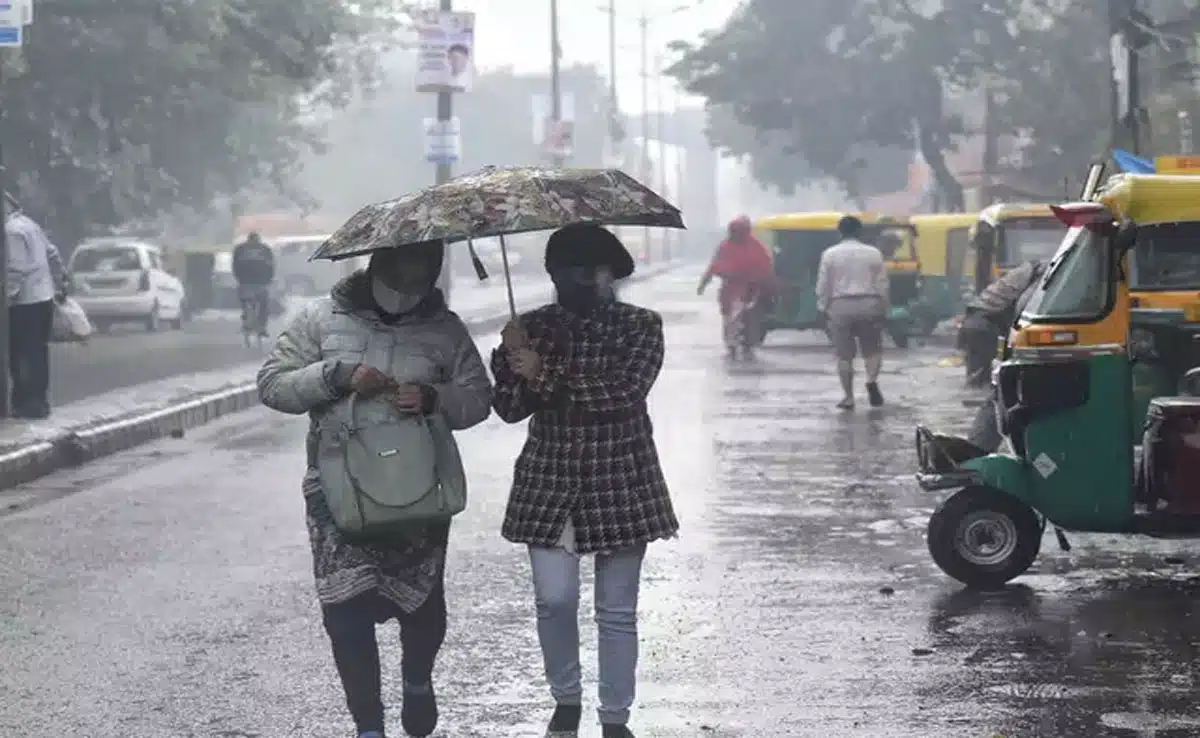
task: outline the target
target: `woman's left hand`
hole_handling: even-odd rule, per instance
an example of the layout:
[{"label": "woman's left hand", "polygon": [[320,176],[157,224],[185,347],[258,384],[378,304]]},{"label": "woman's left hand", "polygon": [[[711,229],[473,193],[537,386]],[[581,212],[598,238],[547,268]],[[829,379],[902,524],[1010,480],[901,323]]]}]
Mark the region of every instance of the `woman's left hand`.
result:
[{"label": "woman's left hand", "polygon": [[394,407],[401,412],[407,414],[417,414],[428,412],[428,393],[423,386],[411,384],[401,386],[391,394],[389,398]]},{"label": "woman's left hand", "polygon": [[509,352],[509,364],[513,371],[519,376],[527,380],[532,380],[537,376],[541,368],[542,361],[539,355],[531,349],[525,348]]}]

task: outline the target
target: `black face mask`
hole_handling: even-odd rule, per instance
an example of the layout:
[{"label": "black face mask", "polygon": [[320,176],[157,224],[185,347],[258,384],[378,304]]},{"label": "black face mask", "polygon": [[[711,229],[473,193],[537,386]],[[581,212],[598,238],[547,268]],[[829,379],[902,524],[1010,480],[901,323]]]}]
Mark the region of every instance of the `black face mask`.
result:
[{"label": "black face mask", "polygon": [[551,278],[556,290],[557,303],[570,311],[579,314],[588,314],[601,305],[615,299],[611,276],[607,269],[596,269],[581,267],[567,267],[551,271]]}]

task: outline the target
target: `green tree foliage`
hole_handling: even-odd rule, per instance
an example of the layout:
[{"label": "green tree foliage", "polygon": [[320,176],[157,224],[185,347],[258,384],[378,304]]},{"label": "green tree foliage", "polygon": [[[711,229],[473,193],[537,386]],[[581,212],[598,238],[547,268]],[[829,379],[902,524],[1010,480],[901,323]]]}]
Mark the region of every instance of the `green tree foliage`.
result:
[{"label": "green tree foliage", "polygon": [[[748,0],[723,28],[695,46],[685,46],[683,56],[671,71],[690,91],[704,96],[713,104],[729,106],[737,120],[759,130],[779,132],[814,169],[843,183],[850,195],[860,195],[873,184],[864,174],[872,156],[871,146],[920,151],[952,207],[963,204],[963,190],[946,159],[967,131],[961,105],[971,92],[1006,81],[1014,89],[1043,70],[1079,74],[1096,47],[1056,49],[1054,31],[1042,29],[1053,6],[1033,0],[974,0],[959,2],[904,0]],[[1012,126],[1031,127],[1035,106],[1060,105],[1057,93],[1030,100],[1028,110],[1008,109]],[[1069,8],[1060,12],[1096,16],[1095,9]],[[1039,92],[1056,83],[1042,76]],[[1030,56],[1040,59],[1038,72],[1027,61]]]},{"label": "green tree foliage", "polygon": [[154,216],[171,207],[205,208],[214,199],[262,186],[287,191],[299,156],[318,141],[316,129],[306,121],[315,107],[341,104],[362,75],[399,6],[379,0],[347,4],[331,0],[52,0],[40,3],[24,49],[5,66],[3,137],[10,189],[14,185],[27,208],[40,215],[65,247],[89,232]]}]

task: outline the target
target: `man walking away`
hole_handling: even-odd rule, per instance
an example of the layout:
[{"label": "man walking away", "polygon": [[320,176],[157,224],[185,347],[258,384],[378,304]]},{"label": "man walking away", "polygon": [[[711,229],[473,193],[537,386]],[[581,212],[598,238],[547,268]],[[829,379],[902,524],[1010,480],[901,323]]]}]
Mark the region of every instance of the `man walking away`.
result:
[{"label": "man walking away", "polygon": [[252,329],[257,328],[261,337],[267,337],[267,319],[270,301],[270,288],[275,276],[275,259],[273,251],[262,240],[258,233],[252,231],[244,242],[236,246],[232,258],[232,269],[238,284],[239,299],[242,303],[243,324],[247,318],[246,308],[251,301],[256,305],[258,326],[247,326]]},{"label": "man walking away", "polygon": [[883,406],[884,400],[877,383],[882,364],[882,340],[888,302],[888,277],[883,256],[878,249],[859,240],[863,229],[861,221],[853,216],[845,216],[839,221],[838,230],[842,240],[822,253],[818,273],[816,290],[818,308],[825,316],[837,357],[839,378],[845,395],[837,407],[848,410],[854,408],[853,377],[853,363],[857,349],[861,350],[867,377],[866,386],[871,407]]},{"label": "man walking away", "polygon": [[44,418],[49,416],[49,344],[52,332],[55,301],[65,299],[68,283],[67,273],[58,250],[37,223],[23,213],[14,198],[6,193],[9,214],[5,222],[8,256],[6,273],[9,317],[9,369],[12,387],[11,406],[13,416],[21,418]]}]

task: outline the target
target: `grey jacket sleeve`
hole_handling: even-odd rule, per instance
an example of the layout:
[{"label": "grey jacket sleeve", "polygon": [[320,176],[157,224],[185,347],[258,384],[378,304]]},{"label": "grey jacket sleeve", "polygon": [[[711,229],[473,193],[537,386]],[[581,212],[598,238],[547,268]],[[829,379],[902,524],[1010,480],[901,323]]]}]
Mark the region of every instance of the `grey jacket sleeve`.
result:
[{"label": "grey jacket sleeve", "polygon": [[348,382],[354,368],[340,362],[322,359],[320,331],[319,303],[310,303],[299,312],[275,342],[257,376],[257,382],[261,401],[266,406],[281,412],[300,415],[338,399],[349,392]]},{"label": "grey jacket sleeve", "polygon": [[454,353],[448,381],[434,385],[438,397],[437,408],[444,416],[452,430],[462,430],[476,425],[489,418],[491,402],[491,383],[481,356],[465,324],[456,315],[453,320],[456,334]]},{"label": "grey jacket sleeve", "polygon": [[56,246],[46,237],[45,243],[47,254],[47,260],[56,293],[61,294],[67,291],[68,283],[68,274],[60,253]]},{"label": "grey jacket sleeve", "polygon": [[31,246],[27,237],[11,228],[6,230],[7,263],[6,282],[7,296],[10,302],[18,296],[29,275],[37,269],[37,264],[30,252]]}]

